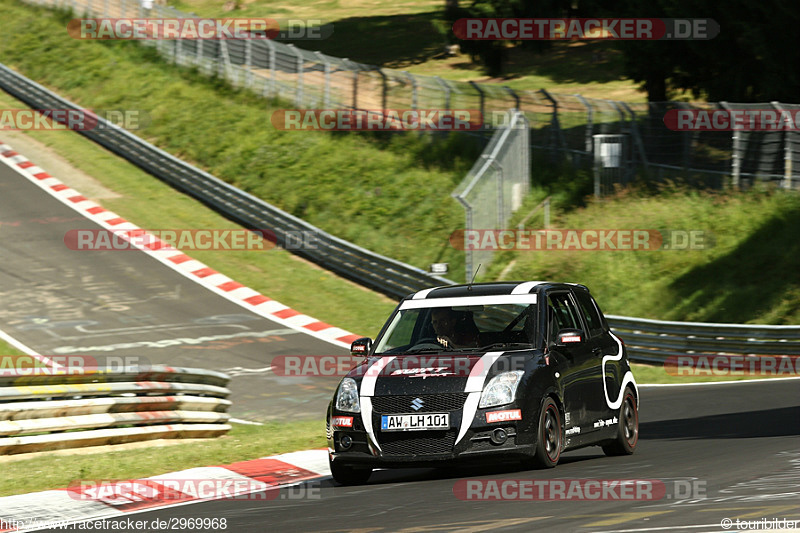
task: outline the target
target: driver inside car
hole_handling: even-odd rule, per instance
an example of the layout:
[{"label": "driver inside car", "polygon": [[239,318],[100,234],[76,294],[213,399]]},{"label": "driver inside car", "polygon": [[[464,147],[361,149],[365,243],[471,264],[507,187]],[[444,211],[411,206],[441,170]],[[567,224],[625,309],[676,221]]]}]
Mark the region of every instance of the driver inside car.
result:
[{"label": "driver inside car", "polygon": [[479,344],[479,331],[473,320],[471,312],[465,311],[455,311],[450,308],[437,308],[432,310],[431,315],[431,322],[437,337],[437,341],[445,347],[456,348],[477,347]]}]

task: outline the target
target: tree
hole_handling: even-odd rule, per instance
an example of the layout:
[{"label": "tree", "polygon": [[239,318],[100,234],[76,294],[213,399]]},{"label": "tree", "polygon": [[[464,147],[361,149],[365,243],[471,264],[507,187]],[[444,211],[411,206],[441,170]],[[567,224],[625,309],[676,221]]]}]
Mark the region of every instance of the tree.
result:
[{"label": "tree", "polygon": [[640,16],[674,18],[712,18],[720,25],[720,35],[708,40],[662,41],[620,41],[619,46],[625,56],[625,74],[644,85],[650,101],[663,101],[681,91],[690,93],[696,98],[745,102],[780,100],[791,102],[800,101],[800,49],[797,45],[796,29],[800,23],[800,4],[795,0],[729,0],[723,4],[710,0],[623,0],[614,16]]}]

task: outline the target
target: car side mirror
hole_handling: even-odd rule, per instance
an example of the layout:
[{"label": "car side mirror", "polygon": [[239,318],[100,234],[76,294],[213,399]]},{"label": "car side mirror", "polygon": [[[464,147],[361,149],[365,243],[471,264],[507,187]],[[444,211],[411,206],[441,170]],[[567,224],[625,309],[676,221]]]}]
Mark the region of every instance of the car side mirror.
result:
[{"label": "car side mirror", "polygon": [[579,346],[585,342],[586,338],[583,330],[577,329],[562,329],[557,333],[555,345],[559,347],[564,347]]},{"label": "car side mirror", "polygon": [[367,337],[359,338],[352,342],[350,350],[352,356],[356,356],[367,357],[372,349],[372,339]]}]

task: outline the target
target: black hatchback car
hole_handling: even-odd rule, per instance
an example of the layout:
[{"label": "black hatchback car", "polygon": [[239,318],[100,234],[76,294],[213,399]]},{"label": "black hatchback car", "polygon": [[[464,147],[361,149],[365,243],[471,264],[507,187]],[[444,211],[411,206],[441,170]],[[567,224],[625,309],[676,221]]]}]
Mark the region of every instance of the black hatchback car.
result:
[{"label": "black hatchback car", "polygon": [[387,321],[374,343],[366,337],[353,342],[351,353],[364,356],[364,361],[351,370],[338,386],[327,412],[327,435],[331,473],[342,484],[366,483],[373,468],[447,465],[461,460],[510,459],[541,467],[555,467],[562,452],[586,446],[600,445],[607,455],[633,454],[638,438],[638,392],[622,340],[611,331],[601,311],[585,285],[528,281],[449,286],[422,290],[403,299]]}]

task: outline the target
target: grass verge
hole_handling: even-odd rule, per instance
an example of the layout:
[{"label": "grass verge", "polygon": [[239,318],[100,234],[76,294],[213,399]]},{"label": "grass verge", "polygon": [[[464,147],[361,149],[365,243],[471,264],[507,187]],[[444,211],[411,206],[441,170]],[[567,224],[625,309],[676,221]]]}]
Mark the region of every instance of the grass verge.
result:
[{"label": "grass verge", "polygon": [[4,341],[0,340],[0,355],[24,355],[22,352],[12,347]]},{"label": "grass verge", "polygon": [[677,376],[667,373],[663,365],[655,365],[636,363],[631,364],[633,375],[639,385],[652,384],[677,384],[700,383],[731,381],[738,381],[758,379],[787,378],[791,376],[781,375],[770,376],[766,375],[760,376],[739,374],[719,375]]},{"label": "grass verge", "polygon": [[[767,324],[800,324],[800,242],[793,237],[800,222],[800,196],[783,191],[753,190],[744,193],[726,192],[707,192],[668,186],[658,194],[634,189],[597,201],[588,198],[586,207],[566,208],[565,191],[554,196],[554,203],[564,202],[551,212],[551,227],[557,229],[654,230],[673,239],[674,248],[614,250],[524,250],[499,252],[485,275],[487,279],[550,279],[579,282],[588,285],[605,313],[665,320]],[[548,194],[540,189],[526,201],[516,218],[521,218]],[[691,232],[702,236],[695,247],[679,247],[678,232]],[[542,223],[540,213],[527,227],[540,228]]]}]

